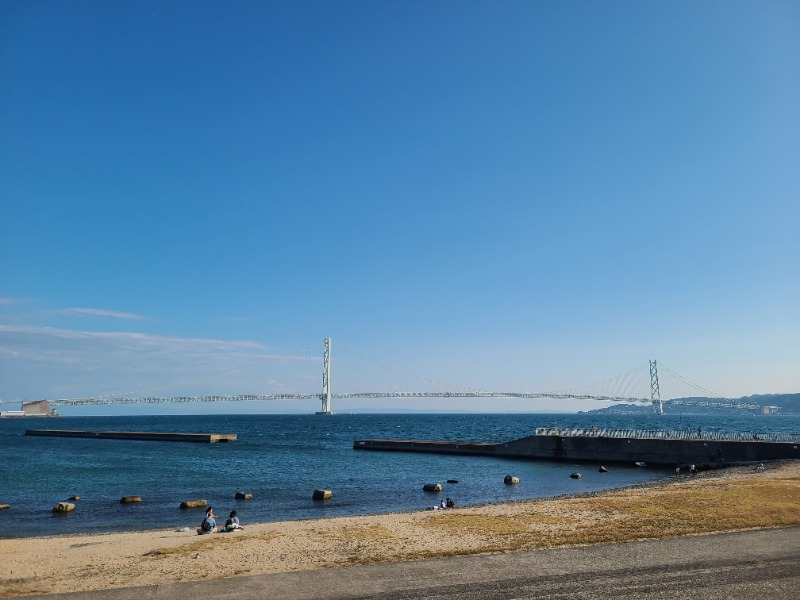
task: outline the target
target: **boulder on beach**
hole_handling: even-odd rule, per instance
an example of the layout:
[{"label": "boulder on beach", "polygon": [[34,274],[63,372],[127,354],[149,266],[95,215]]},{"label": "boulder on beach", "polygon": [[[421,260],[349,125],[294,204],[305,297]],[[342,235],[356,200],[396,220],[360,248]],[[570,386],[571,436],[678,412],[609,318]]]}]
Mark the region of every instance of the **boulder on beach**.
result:
[{"label": "boulder on beach", "polygon": [[68,499],[69,502],[79,501],[81,497],[77,495],[76,495],[69,498]]},{"label": "boulder on beach", "polygon": [[142,498],[139,496],[123,496],[119,502],[123,504],[136,503],[142,502]]},{"label": "boulder on beach", "polygon": [[578,472],[573,472],[570,476],[571,478],[576,479],[580,479],[582,476],[582,474]]},{"label": "boulder on beach", "polygon": [[513,476],[509,474],[504,477],[504,483],[508,485],[517,484],[520,482],[519,478],[515,476]]},{"label": "boulder on beach", "polygon": [[332,490],[316,489],[313,491],[312,498],[314,500],[328,500],[332,498]]},{"label": "boulder on beach", "polygon": [[253,496],[252,493],[248,493],[241,491],[235,493],[235,499],[244,500],[252,499]]},{"label": "boulder on beach", "polygon": [[441,484],[437,483],[427,483],[423,485],[423,490],[427,492],[441,492],[443,488]]},{"label": "boulder on beach", "polygon": [[207,506],[207,501],[204,499],[198,499],[196,500],[192,500],[182,501],[180,504],[180,508],[183,509],[198,508],[202,508]]},{"label": "boulder on beach", "polygon": [[52,512],[57,513],[65,513],[73,511],[75,507],[74,503],[66,502],[58,502],[53,506]]}]

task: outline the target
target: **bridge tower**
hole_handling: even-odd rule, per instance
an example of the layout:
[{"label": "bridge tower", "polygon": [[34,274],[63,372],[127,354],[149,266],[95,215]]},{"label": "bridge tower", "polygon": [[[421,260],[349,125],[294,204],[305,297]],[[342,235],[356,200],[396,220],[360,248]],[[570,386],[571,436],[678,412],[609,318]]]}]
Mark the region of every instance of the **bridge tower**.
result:
[{"label": "bridge tower", "polygon": [[653,407],[653,412],[659,414],[663,414],[663,404],[660,395],[657,368],[657,361],[654,360],[649,361],[650,368],[651,390],[651,400]]},{"label": "bridge tower", "polygon": [[331,357],[331,338],[326,338],[324,342],[323,369],[323,375],[321,401],[322,402],[321,411],[314,413],[318,415],[329,415],[336,414],[331,411],[330,405],[331,397],[330,375]]}]

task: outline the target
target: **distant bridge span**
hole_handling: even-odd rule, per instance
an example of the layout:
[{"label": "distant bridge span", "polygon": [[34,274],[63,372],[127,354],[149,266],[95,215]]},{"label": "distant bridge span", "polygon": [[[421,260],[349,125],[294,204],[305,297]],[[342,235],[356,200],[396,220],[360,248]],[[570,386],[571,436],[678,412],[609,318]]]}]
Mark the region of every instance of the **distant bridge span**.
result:
[{"label": "distant bridge span", "polygon": [[331,341],[328,337],[324,342],[322,394],[217,395],[164,397],[160,396],[130,397],[116,397],[108,396],[81,398],[71,398],[48,400],[52,407],[64,407],[94,405],[124,405],[137,404],[225,402],[290,400],[320,400],[322,405],[318,414],[332,414],[331,399],[374,398],[513,398],[522,399],[593,400],[621,403],[652,404],[655,412],[663,413],[663,404],[685,405],[709,407],[731,407],[747,409],[759,409],[760,405],[728,401],[716,402],[674,399],[661,400],[656,361],[650,361],[650,397],[610,395],[600,395],[554,392],[502,392],[467,390],[448,392],[377,392],[333,393],[330,384],[331,360]]},{"label": "distant bridge span", "polygon": [[[652,404],[651,398],[575,394],[527,392],[500,392],[465,391],[461,392],[367,392],[331,394],[327,404],[328,410],[323,412],[329,413],[330,399],[383,398],[516,398],[520,399],[593,400],[623,403]],[[94,405],[117,405],[175,403],[197,403],[288,400],[319,400],[325,402],[325,397],[321,394],[270,394],[268,395],[222,395],[162,397],[158,396],[136,397],[105,397],[49,400],[49,404],[54,407],[64,407]],[[748,409],[759,409],[759,404],[733,403],[667,399],[659,401],[663,404],[720,407],[725,406]]]}]

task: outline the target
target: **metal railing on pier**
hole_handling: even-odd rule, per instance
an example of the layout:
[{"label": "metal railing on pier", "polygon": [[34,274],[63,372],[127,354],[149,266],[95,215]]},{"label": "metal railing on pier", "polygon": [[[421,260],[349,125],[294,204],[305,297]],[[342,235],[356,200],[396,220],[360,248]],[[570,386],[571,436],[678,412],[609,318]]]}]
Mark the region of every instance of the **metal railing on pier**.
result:
[{"label": "metal railing on pier", "polygon": [[800,433],[731,432],[694,430],[663,430],[629,429],[579,428],[537,428],[534,434],[545,436],[576,437],[593,437],[643,439],[691,440],[702,441],[752,441],[779,442],[800,442]]}]

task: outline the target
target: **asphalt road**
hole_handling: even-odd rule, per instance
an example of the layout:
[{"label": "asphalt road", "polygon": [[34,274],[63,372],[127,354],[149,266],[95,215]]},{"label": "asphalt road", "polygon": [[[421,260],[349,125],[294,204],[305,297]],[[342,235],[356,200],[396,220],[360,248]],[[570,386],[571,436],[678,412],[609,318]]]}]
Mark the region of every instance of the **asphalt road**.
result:
[{"label": "asphalt road", "polygon": [[84,593],[36,596],[48,600],[172,600],[189,598],[245,600],[256,599],[283,600],[320,599],[353,600],[451,600],[481,600],[539,598],[563,598],[712,599],[725,598],[771,600],[795,599],[800,593],[800,527],[700,536],[668,540],[417,561],[387,565],[376,565],[133,588]]}]

